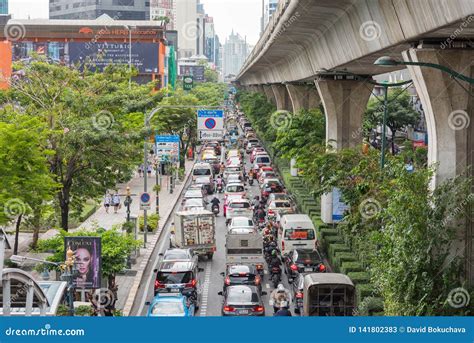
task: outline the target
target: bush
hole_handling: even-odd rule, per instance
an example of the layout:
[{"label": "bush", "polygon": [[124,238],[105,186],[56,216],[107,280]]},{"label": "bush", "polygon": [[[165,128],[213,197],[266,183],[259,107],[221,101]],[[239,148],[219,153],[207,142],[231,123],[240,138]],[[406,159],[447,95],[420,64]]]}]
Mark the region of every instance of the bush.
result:
[{"label": "bush", "polygon": [[56,314],[56,316],[69,316],[69,308],[68,306],[64,304],[60,304],[57,309]]},{"label": "bush", "polygon": [[350,252],[350,248],[347,245],[343,244],[336,243],[334,244],[330,244],[328,248],[328,255],[335,257],[335,254],[338,252]]},{"label": "bush", "polygon": [[383,315],[384,306],[383,305],[383,301],[381,298],[377,297],[367,297],[359,301],[359,304],[357,309],[358,315],[363,316],[374,316]]},{"label": "bush", "polygon": [[337,267],[341,266],[343,262],[353,262],[357,261],[357,259],[354,253],[350,252],[336,252],[336,255],[333,261],[332,261],[334,266]]},{"label": "bush", "polygon": [[122,230],[125,231],[130,234],[131,233],[133,233],[135,228],[135,223],[131,221],[130,222],[126,222],[122,224]]},{"label": "bush", "polygon": [[74,315],[77,316],[92,316],[94,311],[93,312],[92,306],[86,305],[82,305],[75,308]]},{"label": "bush", "polygon": [[350,272],[352,273],[348,273],[348,275],[354,283],[355,284],[365,284],[369,283],[370,279],[369,273],[365,272]]},{"label": "bush", "polygon": [[[157,214],[147,215],[147,222],[148,232],[153,232],[157,229],[159,220],[159,216]],[[140,232],[143,232],[144,230],[144,218],[142,215],[139,219],[139,228]]]},{"label": "bush", "polygon": [[347,274],[353,272],[360,272],[364,271],[364,269],[362,263],[358,262],[343,262],[341,266],[340,265],[340,270],[342,273]]},{"label": "bush", "polygon": [[372,296],[376,295],[375,290],[373,285],[369,283],[370,284],[357,284],[356,287],[356,292],[359,303],[364,299],[368,297],[374,297]]}]

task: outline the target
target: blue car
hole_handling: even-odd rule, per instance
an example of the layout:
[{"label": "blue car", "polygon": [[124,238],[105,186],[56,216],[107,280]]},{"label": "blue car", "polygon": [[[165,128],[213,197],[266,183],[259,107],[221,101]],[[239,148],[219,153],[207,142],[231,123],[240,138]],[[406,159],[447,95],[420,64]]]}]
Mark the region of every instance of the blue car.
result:
[{"label": "blue car", "polygon": [[194,316],[195,310],[195,305],[188,301],[187,297],[179,293],[158,293],[150,304],[147,316],[150,317],[189,317]]}]

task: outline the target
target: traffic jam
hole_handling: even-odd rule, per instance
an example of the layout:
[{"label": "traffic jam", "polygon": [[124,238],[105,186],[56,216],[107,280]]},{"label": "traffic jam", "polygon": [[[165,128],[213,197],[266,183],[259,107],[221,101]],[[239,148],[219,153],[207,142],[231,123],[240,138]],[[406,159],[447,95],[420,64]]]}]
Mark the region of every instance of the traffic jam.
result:
[{"label": "traffic jam", "polygon": [[155,271],[153,290],[154,298],[149,302],[147,315],[153,317],[190,316],[351,316],[355,307],[355,287],[346,275],[333,273],[318,244],[317,231],[310,217],[299,213],[292,197],[287,191],[269,155],[241,110],[226,112],[224,140],[220,141],[205,141],[200,149],[198,161],[194,164],[189,183],[182,196],[182,200],[170,228],[170,247],[161,255]]}]

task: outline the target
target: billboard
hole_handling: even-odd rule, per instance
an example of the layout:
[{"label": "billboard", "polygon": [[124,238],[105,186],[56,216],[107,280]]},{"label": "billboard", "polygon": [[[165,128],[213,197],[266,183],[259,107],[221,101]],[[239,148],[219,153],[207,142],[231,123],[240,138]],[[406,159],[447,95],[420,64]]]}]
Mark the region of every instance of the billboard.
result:
[{"label": "billboard", "polygon": [[205,80],[205,66],[201,65],[180,65],[179,68],[179,75],[181,75],[192,76],[195,82],[204,82]]},{"label": "billboard", "polygon": [[74,288],[91,289],[96,289],[101,288],[101,237],[64,237],[65,251],[65,261],[66,259],[66,252],[70,249],[74,252],[75,264],[78,272],[73,281]]},{"label": "billboard", "polygon": [[179,159],[179,154],[180,146],[179,148],[180,141],[180,137],[176,135],[172,136],[173,135],[157,135],[155,139],[156,141],[156,154],[157,160],[161,162],[172,161],[177,162]]},{"label": "billboard", "polygon": [[198,110],[198,140],[202,141],[211,140],[222,140],[224,133],[224,111],[220,109],[218,110]]},{"label": "billboard", "polygon": [[[95,66],[99,71],[103,71],[106,66],[110,64],[121,64],[128,65],[130,56],[129,43],[95,43],[69,42],[69,64],[77,64],[82,68],[85,63]],[[159,49],[159,43],[132,43],[131,56],[132,65],[137,68],[140,74],[145,74],[158,73]]]}]

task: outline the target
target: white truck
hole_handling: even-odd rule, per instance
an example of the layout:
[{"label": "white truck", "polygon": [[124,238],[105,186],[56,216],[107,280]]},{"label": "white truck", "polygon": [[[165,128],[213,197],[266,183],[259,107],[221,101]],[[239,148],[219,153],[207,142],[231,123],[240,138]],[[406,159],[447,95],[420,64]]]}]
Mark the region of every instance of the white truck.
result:
[{"label": "white truck", "polygon": [[257,270],[263,277],[264,269],[263,240],[262,234],[254,230],[242,229],[237,228],[229,230],[226,236],[226,266],[233,265],[253,265]]},{"label": "white truck", "polygon": [[216,249],[215,230],[215,217],[212,212],[205,210],[198,210],[196,211],[187,211],[177,212],[175,215],[175,232],[177,245],[182,248],[190,248],[199,255],[205,255],[211,260]]}]

